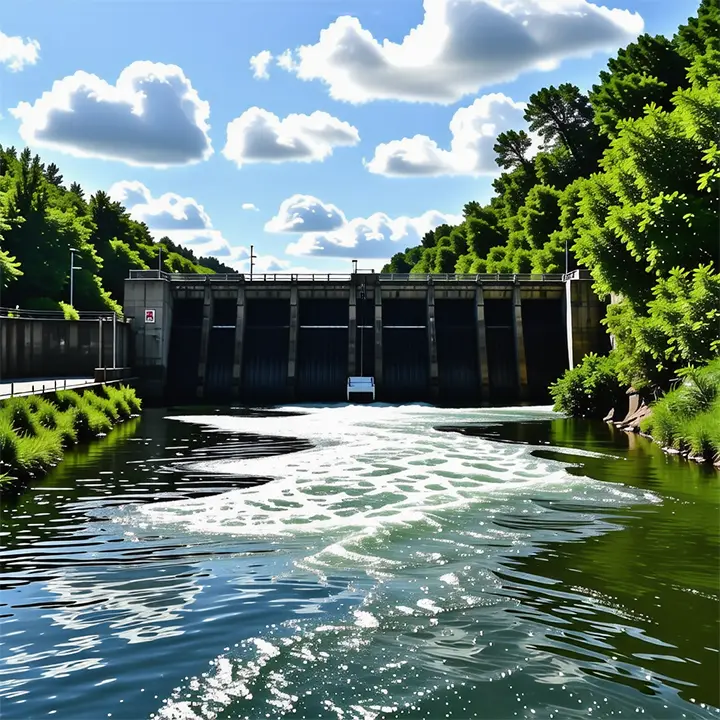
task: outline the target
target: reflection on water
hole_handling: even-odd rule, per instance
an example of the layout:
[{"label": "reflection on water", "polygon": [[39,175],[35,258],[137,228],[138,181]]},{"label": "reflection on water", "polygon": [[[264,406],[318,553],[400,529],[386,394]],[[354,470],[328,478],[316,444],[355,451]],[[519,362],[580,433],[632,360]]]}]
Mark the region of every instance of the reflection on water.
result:
[{"label": "reflection on water", "polygon": [[718,716],[719,492],[715,471],[669,458],[644,440],[591,423],[558,419],[545,409],[458,411],[418,407],[337,407],[271,413],[230,411],[165,419],[153,409],[100,442],[72,453],[58,469],[3,510],[0,705],[2,718],[64,717],[69,718],[251,718],[289,714],[307,718],[425,718],[606,717],[701,718]]}]

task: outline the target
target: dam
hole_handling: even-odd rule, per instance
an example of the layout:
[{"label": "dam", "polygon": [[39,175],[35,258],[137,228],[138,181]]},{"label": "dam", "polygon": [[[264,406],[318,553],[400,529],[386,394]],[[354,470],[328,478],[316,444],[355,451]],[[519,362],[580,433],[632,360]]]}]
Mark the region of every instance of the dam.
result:
[{"label": "dam", "polygon": [[142,396],[159,401],[186,402],[198,401],[267,404],[302,402],[340,402],[345,400],[347,377],[374,377],[377,402],[424,402],[452,406],[482,406],[548,402],[548,385],[589,352],[604,352],[610,343],[600,322],[606,305],[592,293],[590,278],[579,270],[569,274],[535,275],[384,274],[366,273],[340,274],[204,275],[132,270],[125,284],[125,312],[132,325],[134,372]]}]

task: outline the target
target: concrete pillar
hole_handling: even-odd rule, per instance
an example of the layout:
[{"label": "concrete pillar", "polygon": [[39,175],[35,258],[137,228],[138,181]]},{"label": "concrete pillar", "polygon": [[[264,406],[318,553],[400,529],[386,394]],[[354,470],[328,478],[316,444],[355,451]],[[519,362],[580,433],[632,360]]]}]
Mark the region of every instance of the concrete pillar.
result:
[{"label": "concrete pillar", "polygon": [[357,371],[356,368],[356,351],[357,329],[357,287],[352,281],[350,285],[349,300],[348,333],[348,377],[355,376]]},{"label": "concrete pillar", "polygon": [[205,385],[210,333],[212,322],[213,306],[212,289],[208,278],[205,283],[203,303],[203,313],[200,342],[200,352],[198,368],[197,391],[197,398],[203,398],[205,393]]},{"label": "concrete pillar", "polygon": [[607,352],[610,348],[610,341],[601,323],[605,313],[605,305],[594,293],[592,289],[592,281],[588,273],[576,279],[568,279],[565,284],[566,288],[565,301],[568,359],[568,366],[570,370],[582,360],[584,356],[592,352],[601,353]]},{"label": "concrete pillar", "polygon": [[236,320],[234,346],[233,375],[233,381],[232,394],[235,399],[239,398],[241,394],[242,368],[244,345],[245,321],[245,285],[244,281],[240,281],[237,292],[236,311]]},{"label": "concrete pillar", "polygon": [[527,398],[528,392],[528,383],[526,357],[524,341],[522,315],[521,292],[520,286],[517,282],[513,288],[514,325],[517,367],[519,398],[522,402]]},{"label": "concrete pillar", "polygon": [[429,389],[431,401],[436,403],[439,398],[439,371],[437,345],[437,335],[435,317],[435,292],[432,280],[429,281],[427,293],[427,332],[429,348]]},{"label": "concrete pillar", "polygon": [[[134,354],[133,373],[138,379],[138,390],[143,398],[152,399],[162,399],[166,387],[173,305],[170,282],[164,278],[158,279],[126,280],[125,284],[124,305],[124,312],[131,322],[131,330],[134,339],[133,346]],[[154,311],[155,323],[147,323],[145,314],[148,309]]]},{"label": "concrete pillar", "polygon": [[478,359],[478,376],[480,381],[481,397],[481,401],[484,405],[489,402],[490,394],[490,386],[487,341],[484,301],[484,295],[482,285],[478,283],[475,290],[476,318],[476,328]]},{"label": "concrete pillar", "polygon": [[374,296],[374,374],[376,389],[376,394],[378,390],[382,391],[383,373],[383,339],[382,298],[381,286],[379,282],[375,282],[373,290]]},{"label": "concrete pillar", "polygon": [[297,362],[297,351],[299,327],[298,300],[298,288],[295,280],[293,282],[290,292],[290,314],[289,337],[288,367],[287,386],[287,392],[290,400],[294,399],[295,395]]}]

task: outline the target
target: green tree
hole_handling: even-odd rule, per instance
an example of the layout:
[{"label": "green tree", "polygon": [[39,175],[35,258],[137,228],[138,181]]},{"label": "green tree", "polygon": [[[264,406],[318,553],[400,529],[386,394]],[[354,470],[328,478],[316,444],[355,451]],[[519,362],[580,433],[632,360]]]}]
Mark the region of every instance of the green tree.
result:
[{"label": "green tree", "polygon": [[501,167],[505,169],[514,169],[519,166],[525,167],[526,171],[531,171],[532,165],[532,161],[527,158],[527,154],[532,146],[532,139],[524,130],[518,131],[511,130],[500,133],[497,137],[493,149],[497,156],[496,163]]},{"label": "green tree", "polygon": [[530,96],[525,112],[524,117],[529,124],[530,131],[538,133],[544,140],[544,149],[549,150],[561,143],[580,166],[588,170],[597,157],[600,146],[597,137],[597,132],[593,124],[593,113],[588,97],[582,93],[578,87],[570,83],[565,83],[555,87],[544,88]]},{"label": "green tree", "polygon": [[518,213],[518,219],[522,228],[523,235],[531,248],[540,249],[547,243],[552,233],[558,230],[561,210],[560,204],[561,192],[552,187],[536,184],[528,194],[525,203]]},{"label": "green tree", "polygon": [[437,248],[433,270],[433,272],[440,273],[451,273],[455,272],[455,265],[457,261],[457,256],[451,246],[443,246],[438,248]]},{"label": "green tree", "polygon": [[594,118],[600,132],[611,137],[615,135],[620,121],[642,117],[646,106],[653,104],[666,110],[672,110],[672,98],[677,88],[687,87],[687,62],[673,43],[662,36],[651,36],[646,34],[639,37],[637,41],[618,51],[618,55],[608,61],[608,71],[600,72],[600,83],[594,85],[590,97],[594,112]]},{"label": "green tree", "polygon": [[697,16],[688,19],[687,24],[681,26],[673,39],[680,52],[691,62],[696,60],[697,56],[705,54],[709,43],[720,36],[720,0],[701,0],[698,10]]},{"label": "green tree", "polygon": [[[78,251],[79,270],[74,273],[74,305],[81,310],[111,309],[119,312],[124,288],[124,280],[130,268],[147,268],[158,255],[158,246],[146,225],[133,221],[121,205],[110,200],[106,193],[98,192],[87,203],[82,187],[74,182],[66,189],[59,168],[51,162],[47,167],[27,149],[19,153],[15,148],[0,148],[0,266],[2,270],[3,304],[27,307],[60,308],[60,302],[69,300],[70,249]],[[187,248],[173,244],[168,253],[166,267],[187,272],[233,271],[215,258],[199,259]]]},{"label": "green tree", "polygon": [[405,257],[405,253],[401,252],[392,256],[390,263],[383,268],[382,272],[395,273],[409,273],[412,266],[407,261]]}]

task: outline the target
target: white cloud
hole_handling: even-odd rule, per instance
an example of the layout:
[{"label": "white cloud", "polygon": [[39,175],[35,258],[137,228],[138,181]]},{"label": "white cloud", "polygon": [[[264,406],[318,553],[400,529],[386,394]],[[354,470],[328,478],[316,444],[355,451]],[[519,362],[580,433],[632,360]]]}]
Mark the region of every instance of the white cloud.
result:
[{"label": "white cloud", "polygon": [[644,21],[638,13],[596,5],[586,0],[424,0],[424,17],[421,24],[410,30],[400,43],[384,40],[380,42],[353,16],[341,16],[322,31],[316,44],[301,46],[292,54],[283,54],[278,65],[303,80],[319,80],[328,85],[331,98],[359,103],[383,99],[451,104],[490,85],[512,81],[524,72],[553,69],[569,57],[587,57],[598,51],[612,52],[635,39],[643,31]]},{"label": "white cloud", "polygon": [[[373,159],[365,165],[371,173],[389,176],[487,175],[494,175],[500,172],[493,149],[497,137],[501,132],[511,129],[521,130],[526,124],[523,118],[525,103],[517,102],[501,93],[494,93],[477,98],[471,106],[458,109],[449,124],[452,137],[450,150],[442,149],[434,140],[424,134],[377,145]],[[535,154],[540,147],[541,139],[534,136],[534,145],[528,156]]]},{"label": "white cloud", "polygon": [[257,211],[260,209],[252,203],[247,202],[249,203],[243,203],[241,207],[242,210],[247,211]]},{"label": "white cloud", "polygon": [[[394,218],[379,212],[367,218],[356,218],[348,220],[338,208],[311,197],[298,195],[285,201],[276,217],[267,224],[266,230],[278,232],[303,232],[297,240],[288,245],[285,252],[291,256],[372,259],[386,261],[395,253],[408,247],[419,244],[424,234],[443,223],[456,224],[462,221],[462,216],[446,214],[431,210],[418,217],[403,216]],[[320,232],[316,220],[329,210],[336,221],[342,218],[342,225],[334,224],[334,229]],[[301,231],[303,227],[313,227],[314,231]],[[296,212],[292,212],[296,208],[301,208]]]},{"label": "white cloud", "polygon": [[317,111],[310,115],[292,114],[283,119],[268,111],[257,107],[252,107],[227,125],[227,142],[223,151],[224,156],[240,167],[245,164],[265,162],[278,163],[291,161],[302,162],[322,161],[332,154],[334,147],[356,145],[360,139],[358,131],[355,127],[325,112]]},{"label": "white cloud", "polygon": [[120,181],[112,185],[108,192],[112,200],[122,203],[134,220],[146,223],[156,240],[166,235],[174,242],[189,248],[198,255],[210,255],[229,260],[228,265],[250,255],[246,248],[232,247],[219,231],[214,229],[210,217],[204,209],[194,198],[182,196],[169,192],[155,198],[143,183],[136,181]]},{"label": "white cloud", "polygon": [[283,201],[276,216],[266,223],[264,231],[276,233],[299,232],[304,233],[333,231],[345,226],[347,221],[341,210],[334,205],[324,203],[313,196],[297,194]]},{"label": "white cloud", "polygon": [[81,71],[54,82],[53,87],[33,103],[22,102],[10,111],[20,122],[20,136],[28,144],[55,148],[75,156],[120,160],[130,165],[159,167],[194,163],[207,159],[213,152],[208,132],[209,104],[201,99],[179,66],[138,60],[125,68],[114,85],[92,74]]},{"label": "white cloud", "polygon": [[[253,273],[257,275],[264,274],[268,274],[298,272],[303,272],[303,270],[297,270],[293,269],[289,261],[283,260],[270,255],[261,255],[254,260],[253,267]],[[249,252],[246,258],[241,260],[228,263],[238,272],[243,273],[249,273],[250,269]]]},{"label": "white cloud", "polygon": [[112,199],[131,206],[133,218],[140,222],[144,222],[151,228],[157,228],[165,230],[203,230],[212,228],[211,220],[203,208],[195,199],[168,192],[155,199],[146,186],[137,181],[120,181],[111,187],[109,193]]},{"label": "white cloud", "polygon": [[19,36],[9,36],[0,31],[0,63],[6,66],[10,71],[15,72],[23,70],[26,65],[32,65],[36,64],[39,58],[40,45],[38,41],[33,39],[28,38],[24,39]]},{"label": "white cloud", "polygon": [[268,68],[269,64],[272,62],[273,56],[268,50],[264,50],[250,58],[250,66],[253,71],[254,78],[259,79],[266,79],[269,77]]}]

